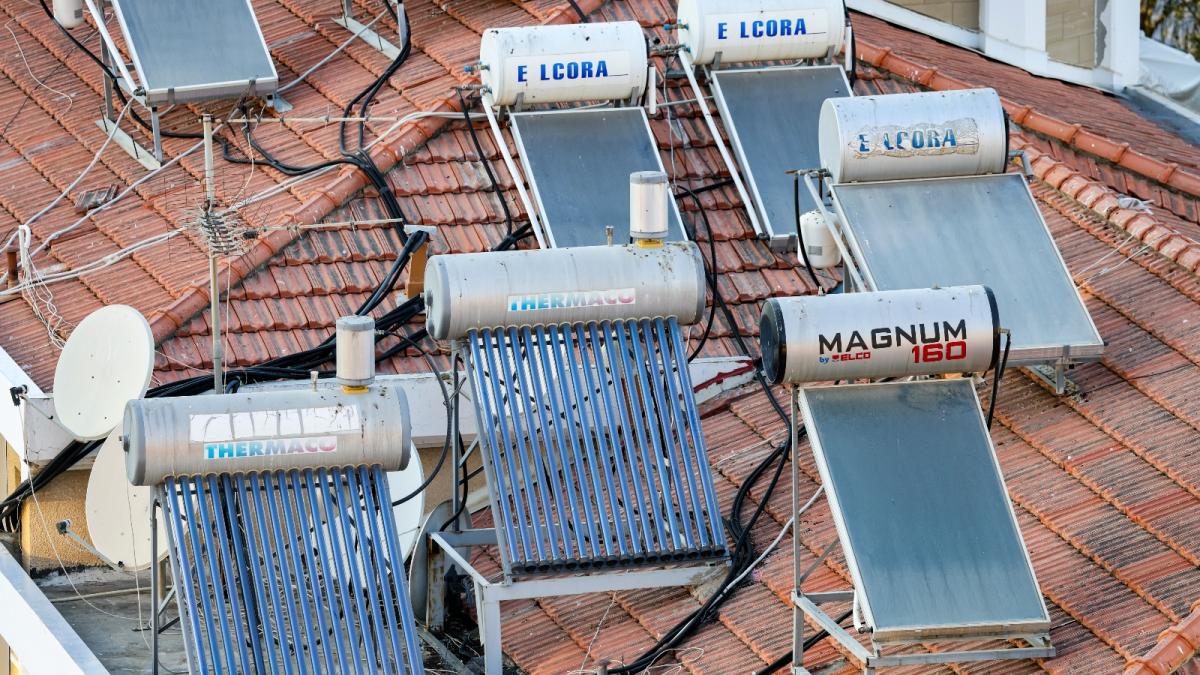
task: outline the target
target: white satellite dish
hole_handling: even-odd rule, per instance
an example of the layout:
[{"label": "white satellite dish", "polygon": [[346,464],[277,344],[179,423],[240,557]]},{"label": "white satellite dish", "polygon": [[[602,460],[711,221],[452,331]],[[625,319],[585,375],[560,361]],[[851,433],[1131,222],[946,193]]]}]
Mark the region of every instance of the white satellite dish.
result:
[{"label": "white satellite dish", "polygon": [[93,545],[106,559],[133,571],[148,569],[154,560],[163,558],[167,551],[167,539],[162,520],[158,522],[158,550],[156,555],[151,555],[150,511],[153,505],[153,487],[132,486],[127,478],[125,454],[121,439],[122,429],[119,425],[103,443],[92,467],[85,500],[85,509],[88,532]]},{"label": "white satellite dish", "polygon": [[63,427],[80,440],[97,440],[106,436],[120,423],[127,401],[142,397],[147,389],[154,368],[154,338],[148,322],[137,310],[125,305],[109,305],[90,314],[74,330],[60,354],[54,377],[54,399],[56,412]]},{"label": "white satellite dish", "polygon": [[[426,490],[423,490],[408,501],[393,507],[394,518],[396,522],[399,545],[406,558],[410,555],[415,544],[424,512]],[[398,500],[410,494],[419,487],[425,478],[419,454],[414,445],[411,450],[408,466],[402,471],[389,472],[387,475],[389,492],[393,500]]]}]

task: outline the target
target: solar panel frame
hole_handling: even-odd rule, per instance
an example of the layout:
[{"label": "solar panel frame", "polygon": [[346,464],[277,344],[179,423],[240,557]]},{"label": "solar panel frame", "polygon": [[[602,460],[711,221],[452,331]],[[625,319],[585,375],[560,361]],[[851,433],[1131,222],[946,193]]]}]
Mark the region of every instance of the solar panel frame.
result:
[{"label": "solar panel frame", "polygon": [[[645,111],[642,107],[544,110],[511,113],[511,132],[519,154],[522,169],[533,193],[533,198],[540,215],[543,239],[550,247],[601,245],[607,243],[603,227],[611,224],[614,229],[614,243],[623,243],[628,237],[629,172],[644,170],[666,171]],[[574,163],[579,170],[573,172],[547,167],[545,174],[538,171],[542,164],[549,164],[554,152],[561,152],[563,144],[550,139],[539,139],[534,120],[548,119],[560,122],[567,120],[577,128],[572,135],[574,149],[579,150],[587,140],[594,142],[605,128],[603,117],[633,115],[640,119],[628,124],[646,132],[644,136],[638,135],[637,141],[645,140],[646,146],[631,151],[638,152],[647,148],[651,159],[646,166],[630,167],[630,171],[622,171],[625,199],[617,199],[603,189],[595,192],[603,203],[610,205],[609,212],[623,214],[613,223],[601,215],[595,223],[565,222],[560,208],[548,210],[548,197],[553,195],[579,202],[580,195],[588,191],[562,181],[573,176],[589,176],[571,182],[596,184],[595,164],[581,154]],[[669,201],[670,240],[684,241],[688,239],[676,201],[673,197]],[[595,226],[596,237],[582,236],[571,231],[586,226]],[[617,179],[610,174],[607,188],[615,189]],[[538,143],[547,143],[554,148],[539,148]],[[575,207],[575,211],[590,211],[584,207]],[[592,152],[591,159],[603,154]],[[560,233],[555,231],[557,217]],[[603,213],[603,207],[591,211]],[[521,124],[528,125],[522,132]]]},{"label": "solar panel frame", "polygon": [[[1103,354],[1104,342],[1074,284],[1064,260],[1022,174],[1010,173],[978,176],[836,184],[829,186],[847,245],[871,291],[984,283],[996,294],[1002,324],[1012,331],[1013,344],[1009,364],[1028,365],[1055,362],[1064,357],[1071,362],[1097,361]],[[1074,334],[1065,340],[1024,342],[1025,334],[1012,318],[1030,310],[1025,301],[1034,298],[1052,298],[1045,285],[1025,289],[1026,293],[1013,293],[1010,283],[1028,284],[1032,274],[1045,274],[1039,282],[1059,285],[1055,311],[1042,312],[1027,323],[1034,332],[1062,329],[1065,312],[1076,311]],[[1006,245],[1003,239],[987,238],[999,232],[1014,232],[1022,226],[1025,246],[1011,268],[1022,270],[1021,275],[983,277],[974,275],[989,262],[996,264],[993,253]],[[919,198],[945,208],[947,202],[938,198],[945,189],[956,185],[970,190],[955,190],[959,197],[953,220],[935,212],[898,222],[896,213],[905,210],[887,193],[902,194],[909,204]],[[986,212],[998,224],[1007,225],[1007,229],[979,226],[951,252],[952,235],[961,235],[972,218],[963,208],[976,208],[976,215]],[[914,246],[902,251],[880,249],[879,227],[907,233]],[[1010,214],[1016,208],[1025,209],[1025,220],[1010,218],[1001,223],[995,214]],[[900,278],[886,280],[884,266],[903,260],[891,271]],[[1031,262],[1036,246],[1046,245],[1037,261]],[[984,255],[969,260],[964,253],[985,250]],[[942,221],[950,221],[952,226],[941,228]]]},{"label": "solar panel frame", "polygon": [[[1028,551],[1023,541],[995,450],[983,419],[977,395],[969,379],[954,379],[799,388],[796,393],[801,412],[809,427],[810,443],[864,619],[877,645],[941,639],[999,639],[1047,635],[1051,623]],[[853,414],[855,424],[836,424],[820,399],[827,395],[867,399],[872,394],[886,395],[891,391],[902,391],[908,394],[958,396],[959,411],[972,419],[959,419],[977,431],[975,452],[986,452],[990,460],[988,472],[998,493],[987,497],[1003,503],[1003,520],[1014,536],[1022,567],[1011,580],[1023,576],[1031,585],[1019,591],[1030,594],[1040,611],[1032,612],[1025,606],[1026,616],[1012,616],[966,622],[938,622],[891,621],[887,613],[895,610],[896,599],[881,596],[892,591],[891,584],[882,583],[872,557],[880,553],[878,542],[894,542],[892,531],[877,537],[865,537],[858,521],[864,501],[857,489],[880,476],[916,490],[911,474],[897,481],[898,473],[878,469],[854,454],[850,463],[863,468],[852,482],[844,476],[843,458],[830,453],[854,453],[829,431],[829,426],[891,434],[893,427],[867,422],[854,410],[838,411]],[[947,430],[947,409],[929,411],[939,417],[924,426],[914,420],[911,407],[901,411],[906,427],[933,433]],[[910,514],[893,520],[904,522],[915,542],[944,554],[955,546],[932,546],[928,540],[929,530],[909,526],[920,520]],[[886,497],[881,509],[894,516],[904,506]],[[979,498],[985,485],[975,485],[970,489],[960,489],[957,493]],[[1015,597],[1016,588],[1006,584],[993,590]],[[945,450],[952,457],[966,452],[961,445]],[[927,571],[922,577],[948,578],[938,575],[939,570]],[[860,442],[853,445],[878,450],[878,446]],[[850,497],[845,494],[848,481],[854,483]],[[952,512],[961,516],[971,511],[966,508]],[[946,489],[944,481],[932,490]],[[906,445],[902,450],[921,450]]]},{"label": "solar panel frame", "polygon": [[[760,67],[708,71],[710,88],[736,160],[743,173],[760,221],[770,237],[794,232],[792,177],[785,174],[786,170],[819,168],[820,160],[816,130],[822,104],[826,98],[852,95],[853,90],[841,65],[824,66]],[[791,97],[787,95],[803,90],[804,81],[816,78],[837,78],[841,89],[820,93],[820,98]],[[736,90],[746,91],[735,82],[761,77],[770,81],[761,87],[767,90],[761,97],[738,96]],[[801,213],[817,208],[807,190],[800,190]],[[739,125],[738,109],[743,105],[756,111],[748,125]],[[799,139],[810,130],[812,135],[807,144],[801,140],[799,148],[782,143],[787,138]],[[780,161],[780,154],[808,157],[808,161],[800,160],[784,165]],[[769,184],[774,197],[770,206],[764,198]],[[795,78],[795,87],[780,86],[780,81]],[[757,139],[758,129],[768,130],[766,139]],[[775,173],[781,179],[776,186],[768,176]],[[780,133],[796,128],[802,129],[801,133]],[[771,105],[763,105],[763,98],[771,98]],[[773,173],[764,163],[781,170]],[[800,110],[798,118],[792,111]],[[760,144],[766,147],[755,151]]]},{"label": "solar panel frame", "polygon": [[[189,0],[111,0],[148,105],[170,104],[240,95],[244,93],[270,95],[278,88],[278,75],[250,0],[206,0],[200,3]],[[174,11],[192,12],[192,16],[177,16],[168,32],[193,36],[196,26],[222,22],[212,32],[197,37],[197,41],[213,35],[227,35],[244,21],[252,25],[258,40],[256,45],[239,44],[243,51],[218,65],[226,65],[244,56],[259,62],[248,64],[245,71],[230,79],[223,75],[204,76],[206,67],[214,65],[213,52],[230,55],[231,45],[204,50],[208,58],[197,58],[178,47],[189,45],[189,40],[163,38],[169,45],[156,45],[148,36],[151,30],[163,30],[162,26],[143,25],[149,15]],[[184,69],[192,70],[186,82],[171,85],[166,71],[177,68],[182,63]]]}]

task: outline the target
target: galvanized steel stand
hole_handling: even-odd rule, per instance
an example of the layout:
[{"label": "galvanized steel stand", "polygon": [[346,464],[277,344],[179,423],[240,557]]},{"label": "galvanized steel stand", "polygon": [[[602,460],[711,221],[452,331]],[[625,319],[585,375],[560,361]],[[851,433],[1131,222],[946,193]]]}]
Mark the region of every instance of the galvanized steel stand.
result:
[{"label": "galvanized steel stand", "polygon": [[[650,570],[635,570],[542,578],[516,579],[507,571],[501,580],[491,580],[473,566],[457,549],[475,546],[501,546],[495,529],[469,529],[456,533],[446,532],[430,533],[435,546],[430,561],[430,607],[444,610],[444,606],[433,598],[441,598],[445,592],[444,573],[448,562],[468,573],[473,582],[486,674],[499,675],[503,668],[500,602],[514,600],[667,587],[699,585],[719,563]],[[445,614],[431,612],[428,618],[430,628],[441,628]]]},{"label": "galvanized steel stand", "polygon": [[[1010,636],[1028,643],[1030,647],[894,654],[882,655],[882,648],[911,642],[881,642],[871,636],[869,649],[857,640],[819,605],[833,603],[851,603],[855,623],[860,633],[869,632],[869,628],[859,622],[859,606],[856,589],[809,593],[802,591],[803,581],[816,570],[839,542],[836,538],[823,548],[823,552],[804,570],[801,565],[800,516],[802,512],[797,487],[799,483],[799,462],[797,456],[799,445],[799,387],[793,387],[791,394],[791,440],[793,452],[792,471],[792,511],[797,519],[793,526],[794,588],[792,593],[793,615],[793,657],[791,671],[794,675],[809,675],[809,671],[803,667],[805,618],[809,617],[860,664],[864,674],[874,674],[878,668],[994,660],[1052,658],[1057,653],[1045,635]],[[952,640],[939,638],[938,643]]]}]

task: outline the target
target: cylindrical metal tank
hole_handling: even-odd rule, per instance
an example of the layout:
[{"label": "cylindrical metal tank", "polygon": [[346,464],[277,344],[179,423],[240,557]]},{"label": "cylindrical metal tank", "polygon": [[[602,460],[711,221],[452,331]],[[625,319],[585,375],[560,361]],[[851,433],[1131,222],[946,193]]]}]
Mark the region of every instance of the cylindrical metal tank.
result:
[{"label": "cylindrical metal tank", "polygon": [[819,121],[819,150],[822,167],[830,171],[833,182],[840,183],[975,175],[1004,172],[1007,160],[1008,140],[1006,116],[999,97],[992,88],[827,99],[822,106]]},{"label": "cylindrical metal tank", "polygon": [[359,388],[369,386],[375,377],[375,320],[369,316],[343,316],[336,321],[336,372],[338,380],[344,387]]},{"label": "cylindrical metal tank", "polygon": [[53,0],[52,5],[54,19],[65,28],[70,29],[78,27],[84,23],[84,12],[82,0]]},{"label": "cylindrical metal tank", "polygon": [[994,366],[998,354],[1000,325],[992,291],[984,286],[957,287],[780,298],[770,299],[765,303],[760,323],[760,342],[765,374],[774,383],[796,384],[809,382],[983,372]]},{"label": "cylindrical metal tank", "polygon": [[408,462],[411,435],[410,412],[404,392],[397,387],[375,384],[366,393],[352,394],[326,388],[146,399],[129,401],[125,411],[123,440],[128,478],[133,485],[157,485],[167,477],[288,469],[380,465],[386,471],[402,470]]},{"label": "cylindrical metal tank", "polygon": [[653,239],[662,240],[667,237],[669,228],[668,213],[669,187],[667,173],[660,171],[641,171],[630,174],[630,236],[635,239]]},{"label": "cylindrical metal tank", "polygon": [[845,13],[842,0],[680,0],[677,13],[680,41],[689,51],[694,62],[703,65],[712,64],[719,53],[722,63],[820,58],[841,47],[844,39]]},{"label": "cylindrical metal tank", "polygon": [[803,255],[799,256],[802,264],[807,259],[814,269],[826,269],[834,267],[841,262],[841,253],[834,238],[833,233],[820,211],[814,210],[802,214],[800,220],[800,231],[807,258]]},{"label": "cylindrical metal tank", "polygon": [[555,102],[628,99],[643,94],[648,77],[648,54],[645,36],[638,22],[626,21],[491,29],[485,30],[480,43],[480,75],[482,83],[492,93],[496,107],[516,104],[520,94],[526,104]]},{"label": "cylindrical metal tank", "polygon": [[471,329],[528,325],[549,325],[582,321],[615,320],[675,316],[681,325],[697,322],[704,312],[706,294],[704,264],[698,247],[692,242],[669,242],[655,249],[632,246],[601,246],[432,256],[427,264],[425,299],[428,332],[437,339],[461,338]]}]

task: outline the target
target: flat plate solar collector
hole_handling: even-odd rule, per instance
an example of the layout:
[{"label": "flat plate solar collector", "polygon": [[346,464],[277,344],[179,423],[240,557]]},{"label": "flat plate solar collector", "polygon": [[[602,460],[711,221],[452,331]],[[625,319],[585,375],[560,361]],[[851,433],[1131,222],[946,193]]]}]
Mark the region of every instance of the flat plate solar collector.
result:
[{"label": "flat plate solar collector", "polygon": [[129,52],[150,105],[237,96],[246,93],[265,95],[274,93],[278,83],[278,77],[253,9],[247,0],[111,0],[127,41]]},{"label": "flat plate solar collector", "polygon": [[1056,360],[1066,352],[1073,361],[1096,360],[1105,347],[1023,178],[1015,173],[973,177],[844,184],[831,186],[836,207],[843,214],[847,241],[869,284],[877,291],[977,284],[987,285],[995,293],[1002,325],[1012,331],[1011,365],[1025,365]]},{"label": "flat plate solar collector", "polygon": [[[529,178],[543,223],[547,242],[554,247],[601,245],[606,243],[606,226],[613,226],[615,244],[629,241],[629,174],[639,171],[663,171],[664,167],[643,109],[639,107],[513,113],[512,128],[525,173]],[[672,198],[669,202],[669,240],[684,240],[680,217]]]},{"label": "flat plate solar collector", "polygon": [[[851,95],[851,89],[841,66],[720,70],[711,73],[714,97],[739,165],[745,169],[747,185],[758,206],[759,215],[771,232],[777,235],[795,232],[794,195],[794,179],[786,171],[798,169],[812,169],[820,166],[816,128],[824,99]],[[807,190],[801,190],[801,213],[816,208]]]},{"label": "flat plate solar collector", "polygon": [[946,638],[1001,638],[1045,633],[1049,628],[1049,618],[1021,537],[974,389],[968,379],[805,388],[799,391],[800,406],[809,425],[813,450],[866,621],[877,643]]}]

